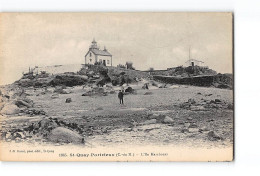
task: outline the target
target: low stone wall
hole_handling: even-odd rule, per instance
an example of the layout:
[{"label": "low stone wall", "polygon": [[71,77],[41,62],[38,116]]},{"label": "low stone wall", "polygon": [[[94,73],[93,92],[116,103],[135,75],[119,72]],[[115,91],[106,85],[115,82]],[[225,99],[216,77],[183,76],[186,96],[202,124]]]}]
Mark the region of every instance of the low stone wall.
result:
[{"label": "low stone wall", "polygon": [[232,76],[230,76],[223,74],[220,74],[216,75],[208,75],[204,76],[186,77],[179,77],[169,76],[157,75],[153,76],[154,80],[166,83],[173,84],[181,84],[186,85],[201,86],[206,87],[213,86],[219,88],[227,88],[232,89],[233,87],[233,81]]},{"label": "low stone wall", "polygon": [[153,76],[154,80],[161,81],[165,83],[176,84],[192,85],[197,86],[211,86],[213,83],[214,79],[213,77],[215,76],[206,76],[190,77],[180,78],[182,77],[165,76],[161,76],[155,75],[157,76]]}]

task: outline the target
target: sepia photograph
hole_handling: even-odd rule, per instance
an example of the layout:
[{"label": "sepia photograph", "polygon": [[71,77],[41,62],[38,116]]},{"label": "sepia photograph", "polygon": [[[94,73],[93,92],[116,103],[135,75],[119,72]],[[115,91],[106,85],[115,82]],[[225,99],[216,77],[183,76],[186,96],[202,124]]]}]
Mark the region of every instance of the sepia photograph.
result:
[{"label": "sepia photograph", "polygon": [[233,161],[234,153],[234,106],[233,37],[233,12],[102,12],[64,13],[0,13],[0,160],[5,161]]}]

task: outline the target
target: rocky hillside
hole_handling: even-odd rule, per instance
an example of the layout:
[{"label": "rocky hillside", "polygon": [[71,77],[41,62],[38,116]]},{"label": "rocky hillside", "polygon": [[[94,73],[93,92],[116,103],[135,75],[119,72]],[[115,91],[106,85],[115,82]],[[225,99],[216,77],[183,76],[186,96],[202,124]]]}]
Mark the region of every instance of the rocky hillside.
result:
[{"label": "rocky hillside", "polygon": [[217,72],[213,70],[208,68],[209,67],[199,67],[201,66],[188,67],[178,66],[180,67],[176,67],[170,68],[166,70],[157,70],[151,71],[151,74],[154,75],[174,76],[177,77],[188,77],[204,75],[216,75],[217,73]]},{"label": "rocky hillside", "polygon": [[[201,67],[195,66],[194,68],[190,67],[178,67],[167,69],[169,70],[141,71],[128,69],[115,67],[106,67],[99,65],[89,65],[88,68],[80,68],[76,69],[72,72],[73,69],[67,69],[63,66],[59,66],[49,67],[48,71],[44,70],[33,70],[32,72],[24,74],[24,76],[19,80],[14,83],[17,85],[23,87],[45,87],[49,86],[53,87],[58,86],[66,86],[71,87],[79,85],[93,85],[101,87],[111,82],[113,86],[121,86],[126,83],[126,84],[131,83],[138,82],[142,80],[154,80],[169,84],[179,84],[199,86],[205,86],[207,87],[212,86],[218,88],[224,88],[233,89],[233,75],[229,74],[217,74],[217,72],[206,67]],[[63,72],[66,70],[71,72]]]},{"label": "rocky hillside", "polygon": [[166,76],[161,75],[157,75],[153,76],[154,80],[159,81],[164,83],[173,84],[181,84],[186,85],[201,86],[208,87],[212,86],[218,88],[232,89],[233,87],[233,76],[230,74],[219,74],[215,75],[208,75],[202,76],[204,75],[199,76],[187,77]]}]

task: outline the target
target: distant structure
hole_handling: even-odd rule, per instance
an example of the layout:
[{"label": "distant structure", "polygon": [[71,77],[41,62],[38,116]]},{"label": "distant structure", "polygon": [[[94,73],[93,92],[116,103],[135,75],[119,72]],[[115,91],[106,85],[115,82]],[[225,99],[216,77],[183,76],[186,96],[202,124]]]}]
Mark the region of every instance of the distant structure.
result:
[{"label": "distant structure", "polygon": [[110,54],[107,50],[105,46],[103,50],[102,49],[101,51],[97,44],[97,43],[94,38],[92,42],[92,43],[89,48],[89,51],[86,53],[85,58],[85,65],[88,64],[94,65],[95,64],[107,66],[112,66],[112,54]]},{"label": "distant structure", "polygon": [[203,61],[200,61],[195,59],[191,59],[191,55],[190,46],[189,49],[189,60],[185,62],[185,66],[189,67],[190,66],[195,67],[193,66],[197,66],[204,67],[205,66]]},{"label": "distant structure", "polygon": [[189,59],[189,60],[185,62],[185,66],[188,66],[186,67],[190,66],[194,67],[195,66],[204,66],[204,62],[202,61],[201,61],[194,59]]}]

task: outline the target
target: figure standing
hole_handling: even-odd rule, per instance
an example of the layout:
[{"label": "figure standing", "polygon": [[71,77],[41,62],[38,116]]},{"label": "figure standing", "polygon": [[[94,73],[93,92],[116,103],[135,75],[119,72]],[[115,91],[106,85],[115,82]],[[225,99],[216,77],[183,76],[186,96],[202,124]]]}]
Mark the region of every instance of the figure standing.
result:
[{"label": "figure standing", "polygon": [[119,89],[118,97],[120,101],[120,104],[124,104],[123,101],[123,92],[120,90]]}]

